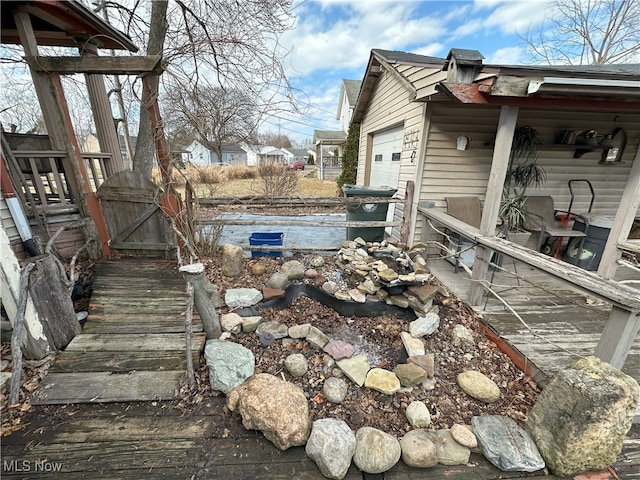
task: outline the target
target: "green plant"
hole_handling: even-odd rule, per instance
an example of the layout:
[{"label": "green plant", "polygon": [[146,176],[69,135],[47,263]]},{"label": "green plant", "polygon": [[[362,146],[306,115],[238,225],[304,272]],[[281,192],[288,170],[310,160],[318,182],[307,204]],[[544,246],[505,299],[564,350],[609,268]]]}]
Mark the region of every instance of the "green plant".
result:
[{"label": "green plant", "polygon": [[503,221],[509,224],[509,230],[521,230],[527,218],[526,206],[527,190],[531,187],[538,187],[546,181],[546,174],[543,168],[537,163],[538,155],[537,146],[541,143],[539,135],[536,129],[526,125],[515,128],[507,172],[505,180],[499,214]]},{"label": "green plant", "polygon": [[346,140],[342,158],[342,172],[336,180],[338,189],[341,191],[343,185],[348,184],[356,184],[358,157],[360,130],[360,124],[356,123],[350,124],[350,126]]}]

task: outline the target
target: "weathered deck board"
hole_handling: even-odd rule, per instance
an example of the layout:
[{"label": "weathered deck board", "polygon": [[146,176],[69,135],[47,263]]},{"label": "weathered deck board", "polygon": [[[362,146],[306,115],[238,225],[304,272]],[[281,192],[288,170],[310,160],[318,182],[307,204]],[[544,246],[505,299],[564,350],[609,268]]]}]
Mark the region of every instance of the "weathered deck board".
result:
[{"label": "weathered deck board", "polygon": [[[68,346],[66,352],[89,351],[97,352],[102,351],[120,352],[143,351],[151,351],[155,350],[162,351],[184,352],[186,347],[185,334],[152,333],[154,334],[82,334],[77,336]],[[192,344],[192,350],[201,351],[204,347],[205,338],[203,334],[193,335]]]},{"label": "weathered deck board", "polygon": [[[153,371],[181,370],[186,372],[186,355],[182,352],[178,355],[173,351],[164,352],[150,351],[127,352],[126,356],[114,356],[112,351],[104,352],[67,352],[50,368],[49,373],[66,373],[99,371],[104,372]],[[192,358],[194,365],[198,365],[200,352],[192,349]]]}]

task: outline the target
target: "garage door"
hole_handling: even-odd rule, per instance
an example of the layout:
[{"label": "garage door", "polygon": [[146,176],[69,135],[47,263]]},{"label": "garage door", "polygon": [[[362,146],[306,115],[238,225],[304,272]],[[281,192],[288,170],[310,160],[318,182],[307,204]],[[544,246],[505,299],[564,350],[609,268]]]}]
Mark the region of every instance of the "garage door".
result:
[{"label": "garage door", "polygon": [[372,154],[370,182],[370,186],[382,186],[397,187],[399,175],[403,136],[403,127],[400,127],[383,131],[373,135],[372,148]]}]

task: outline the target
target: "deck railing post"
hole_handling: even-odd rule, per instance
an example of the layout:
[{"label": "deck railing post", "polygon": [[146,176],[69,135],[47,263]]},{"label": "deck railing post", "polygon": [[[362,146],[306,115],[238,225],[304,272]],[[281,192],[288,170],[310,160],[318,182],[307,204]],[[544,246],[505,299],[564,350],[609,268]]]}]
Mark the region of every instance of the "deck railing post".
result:
[{"label": "deck railing post", "polygon": [[181,267],[180,271],[187,282],[192,284],[194,292],[194,302],[202,323],[208,340],[220,338],[222,332],[218,315],[216,310],[216,306],[220,306],[222,302],[217,287],[211,283],[204,273],[205,269],[203,263],[196,263]]}]

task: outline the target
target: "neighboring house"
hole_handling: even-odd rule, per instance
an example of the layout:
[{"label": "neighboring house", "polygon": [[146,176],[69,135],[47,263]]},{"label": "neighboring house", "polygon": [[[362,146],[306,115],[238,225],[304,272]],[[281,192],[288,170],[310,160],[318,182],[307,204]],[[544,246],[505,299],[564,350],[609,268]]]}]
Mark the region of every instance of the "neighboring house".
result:
[{"label": "neighboring house", "polygon": [[247,164],[250,166],[256,166],[264,162],[274,162],[287,164],[293,162],[293,155],[291,152],[271,146],[264,146],[242,145],[247,154]]},{"label": "neighboring house", "polygon": [[[89,152],[93,153],[101,151],[98,138],[96,133],[88,133],[84,139],[84,141],[81,146],[83,152]],[[118,134],[118,141],[120,148],[121,154],[124,161],[127,162],[128,158],[127,150],[124,137],[123,135]],[[137,140],[137,136],[130,136],[132,153],[134,153],[136,148]]]},{"label": "neighboring house", "polygon": [[340,128],[347,134],[349,128],[354,108],[357,101],[360,90],[362,84],[362,80],[353,80],[343,79],[341,89],[336,119],[340,120]]},{"label": "neighboring house", "polygon": [[188,162],[194,165],[201,166],[207,166],[219,164],[242,165],[247,165],[247,153],[241,146],[230,144],[223,144],[222,149],[222,158],[219,159],[211,144],[202,142],[195,140],[186,149],[187,153],[186,157]]},{"label": "neighboring house", "polygon": [[188,153],[187,154],[187,159],[188,163],[198,166],[210,166],[213,162],[214,154],[210,146],[205,145],[198,140],[194,140],[186,149]]},{"label": "neighboring house", "polygon": [[[319,170],[319,178],[322,180],[330,178],[336,178],[339,174],[341,170],[341,162],[342,154],[347,134],[343,131],[332,131],[314,130],[313,137],[313,142],[315,146],[315,154],[316,164]],[[335,150],[339,151],[336,156]]]},{"label": "neighboring house", "polygon": [[[415,183],[414,205],[409,240],[409,245],[420,240],[424,222],[417,214],[417,203],[432,201],[436,207],[445,207],[445,197],[470,195],[498,197],[502,182],[491,183],[492,170],[498,164],[505,172],[514,126],[529,125],[540,133],[543,143],[538,146],[538,163],[546,170],[546,184],[530,193],[536,195],[552,195],[557,209],[567,209],[570,199],[568,181],[572,179],[590,179],[595,191],[594,212],[613,216],[618,210],[627,182],[638,182],[631,173],[634,157],[638,163],[638,146],[640,135],[640,65],[558,66],[484,65],[481,53],[471,50],[452,49],[447,59],[377,49],[372,51],[352,120],[361,126],[357,180],[358,185],[389,185],[403,195],[408,181]],[[620,156],[612,158],[604,142],[577,155],[577,147],[559,139],[563,132],[597,131],[599,142],[619,128],[626,135],[618,135]],[[573,212],[587,212],[591,195],[582,191],[576,194]],[[636,215],[637,201],[632,212],[623,215]],[[398,209],[395,216],[397,221],[402,212]]]},{"label": "neighboring house", "polygon": [[284,148],[280,149],[285,153],[286,158],[286,162],[290,165],[297,161],[301,161],[307,164],[309,159],[309,153],[306,149],[290,148]]}]

